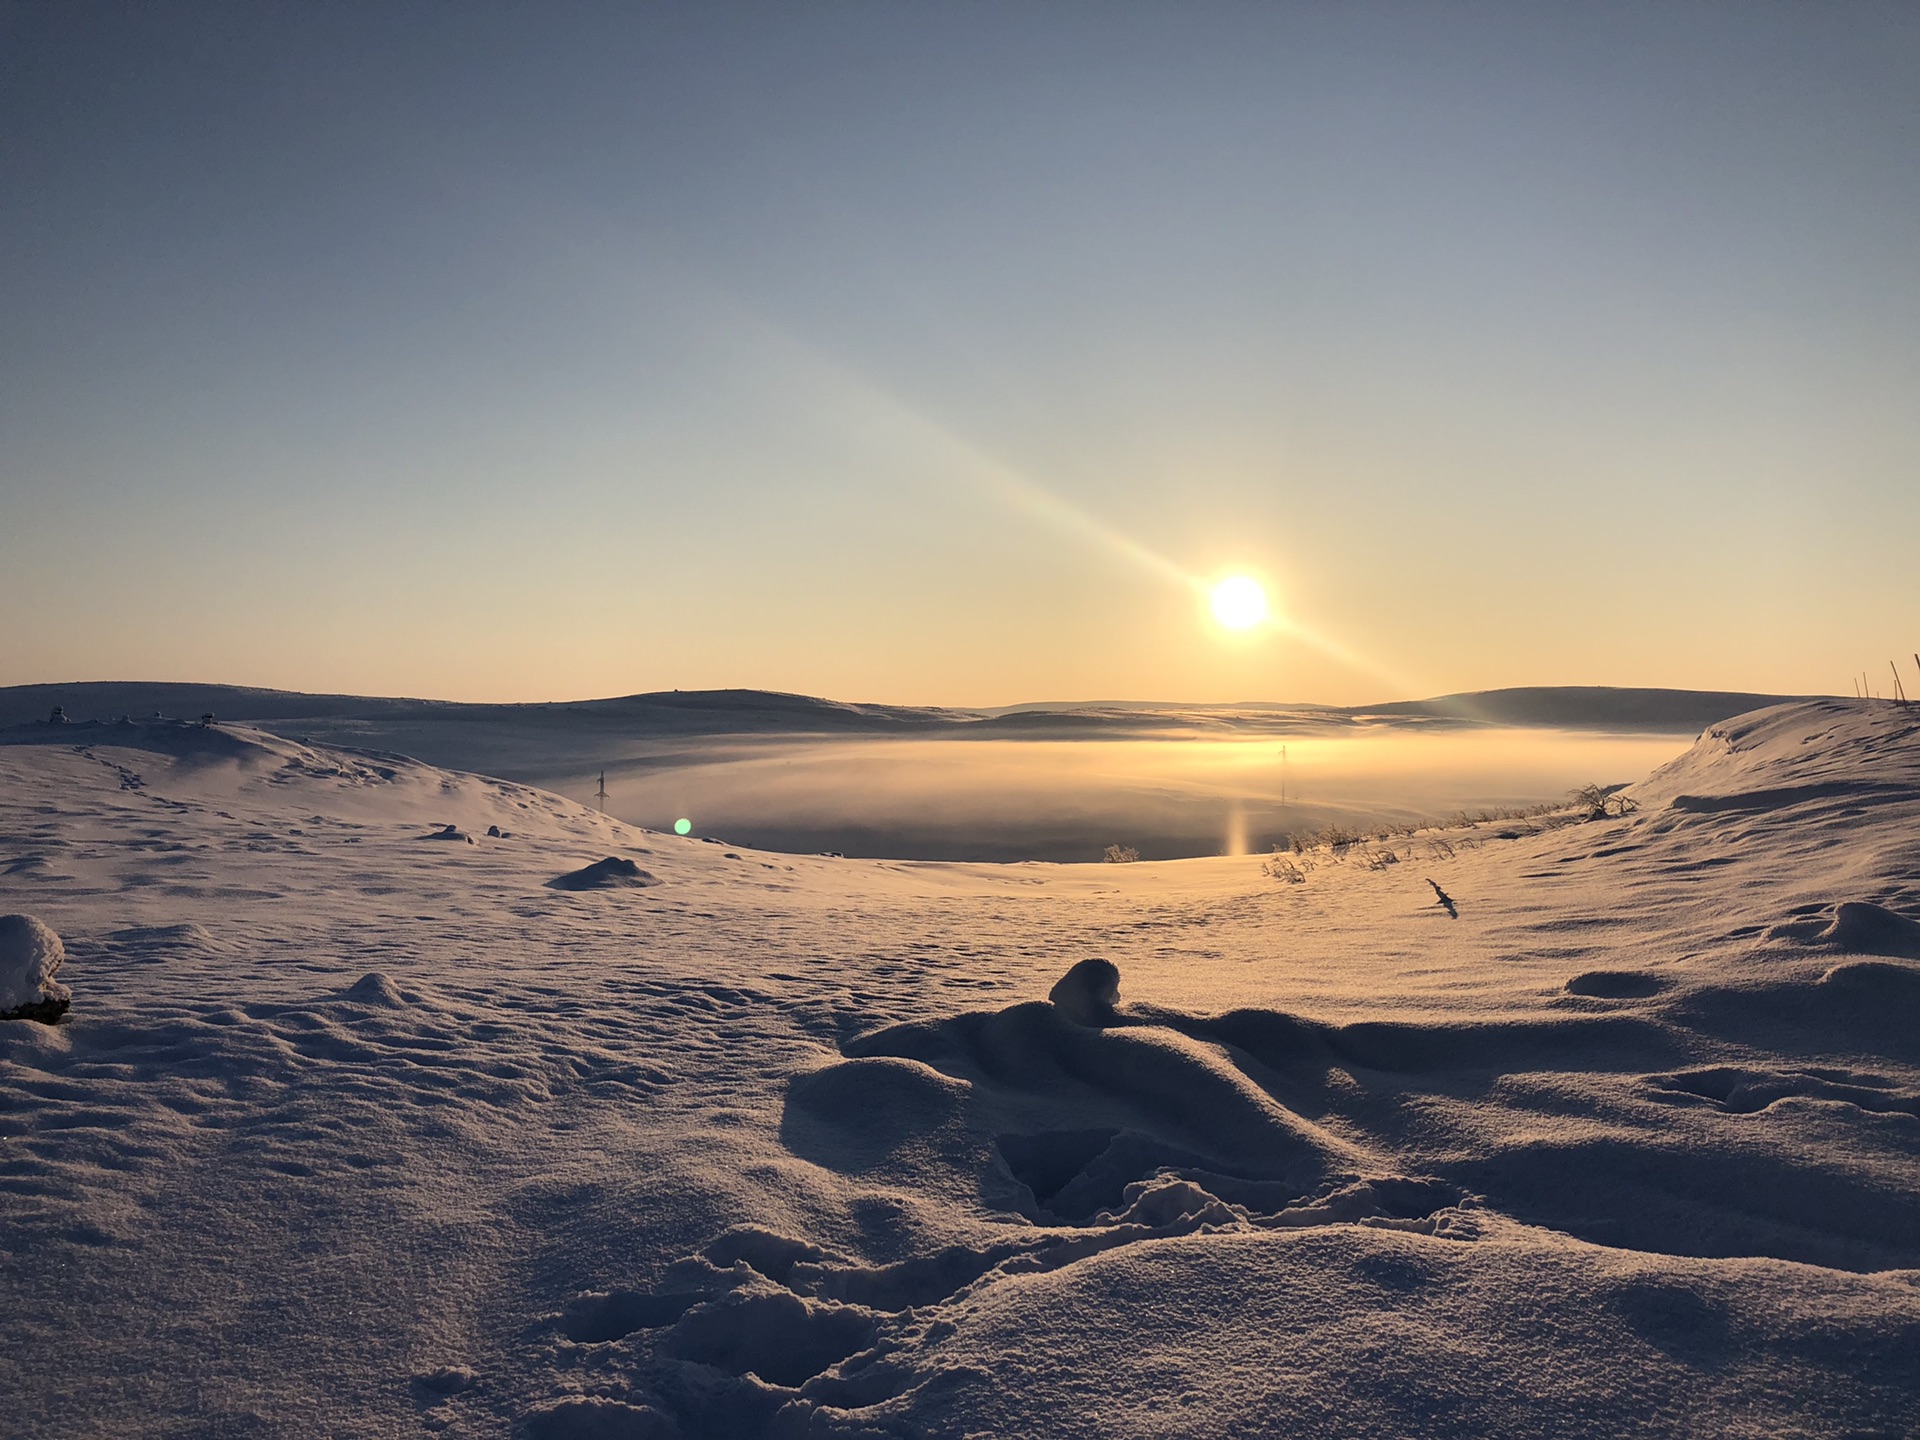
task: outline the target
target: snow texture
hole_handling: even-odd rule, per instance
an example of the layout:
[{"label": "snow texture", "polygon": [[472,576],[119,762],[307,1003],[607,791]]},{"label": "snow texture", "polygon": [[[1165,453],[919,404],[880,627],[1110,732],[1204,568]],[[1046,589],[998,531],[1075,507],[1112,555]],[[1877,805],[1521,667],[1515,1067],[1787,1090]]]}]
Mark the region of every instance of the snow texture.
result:
[{"label": "snow texture", "polygon": [[[58,927],[87,1002],[57,1025],[0,1025],[0,1427],[31,1437],[444,1436],[521,1440],[909,1437],[1895,1437],[1920,1431],[1920,726],[1898,705],[1823,700],[1728,720],[1632,791],[1637,810],[1559,827],[1525,822],[1400,841],[1420,865],[1321,860],[1300,885],[1275,882],[1250,858],[1090,866],[873,863],[729,849],[642,831],[528,787],[229,727],[39,727],[0,738],[0,904]],[[644,857],[649,884],[556,890],[587,855]],[[1428,875],[1459,901],[1458,921],[1434,905]],[[450,823],[473,844],[419,844]]]}]

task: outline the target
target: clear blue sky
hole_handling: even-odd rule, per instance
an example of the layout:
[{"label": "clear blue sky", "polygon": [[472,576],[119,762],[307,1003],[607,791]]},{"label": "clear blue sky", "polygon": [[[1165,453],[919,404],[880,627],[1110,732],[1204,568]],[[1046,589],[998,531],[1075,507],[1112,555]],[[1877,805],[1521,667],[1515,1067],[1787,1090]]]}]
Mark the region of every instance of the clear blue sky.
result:
[{"label": "clear blue sky", "polygon": [[[1914,5],[1162,4],[61,4],[0,5],[0,682],[142,677],[512,700],[742,684],[863,699],[988,704],[1042,698],[1353,700],[1537,682],[1847,691],[1847,673],[1920,648],[1920,16]],[[1266,579],[1287,623],[1237,639],[1209,624],[1190,585],[1233,568]]]}]

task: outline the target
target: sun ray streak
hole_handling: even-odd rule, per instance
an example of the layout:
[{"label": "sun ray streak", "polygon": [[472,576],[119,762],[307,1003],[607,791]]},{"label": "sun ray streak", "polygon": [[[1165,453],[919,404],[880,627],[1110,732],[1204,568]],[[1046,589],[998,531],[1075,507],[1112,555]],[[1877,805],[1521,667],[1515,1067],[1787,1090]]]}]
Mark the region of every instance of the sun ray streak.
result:
[{"label": "sun ray streak", "polygon": [[[703,293],[710,321],[717,321],[727,340],[754,352],[807,400],[814,413],[832,415],[862,444],[908,455],[923,478],[943,477],[991,496],[1009,508],[1118,557],[1162,581],[1206,601],[1212,582],[1037,482],[737,296],[685,272],[682,294]],[[1277,608],[1261,628],[1304,644],[1345,667],[1412,694],[1400,677],[1320,630]]]}]

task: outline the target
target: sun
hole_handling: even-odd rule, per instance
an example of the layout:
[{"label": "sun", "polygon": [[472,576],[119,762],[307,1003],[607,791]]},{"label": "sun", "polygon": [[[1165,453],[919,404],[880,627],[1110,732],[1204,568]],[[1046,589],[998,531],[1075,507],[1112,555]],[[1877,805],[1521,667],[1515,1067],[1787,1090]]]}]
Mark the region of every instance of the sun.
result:
[{"label": "sun", "polygon": [[1216,620],[1228,630],[1246,631],[1265,622],[1270,617],[1270,606],[1264,589],[1258,581],[1249,576],[1236,574],[1226,577],[1214,585],[1210,593],[1211,610]]}]

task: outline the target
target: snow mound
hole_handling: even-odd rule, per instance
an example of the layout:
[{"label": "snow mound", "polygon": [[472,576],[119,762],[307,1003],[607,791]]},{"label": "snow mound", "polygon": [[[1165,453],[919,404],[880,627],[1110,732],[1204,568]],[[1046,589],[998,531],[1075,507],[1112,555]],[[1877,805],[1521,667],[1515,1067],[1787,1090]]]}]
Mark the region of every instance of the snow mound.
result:
[{"label": "snow mound", "polygon": [[655,1410],[601,1397],[575,1397],[540,1407],[526,1415],[523,1431],[528,1440],[676,1440],[680,1430]]},{"label": "snow mound", "polygon": [[0,915],[0,1019],[34,1019],[51,1023],[69,1008],[72,991],[54,978],[65,960],[64,947],[57,933],[33,916],[19,913]]},{"label": "snow mound", "polygon": [[479,1377],[471,1367],[460,1365],[444,1365],[415,1375],[412,1382],[415,1388],[429,1396],[446,1396],[460,1393],[472,1388],[478,1383]]},{"label": "snow mound", "polygon": [[1119,998],[1119,970],[1106,959],[1094,958],[1078,962],[1052,987],[1048,998],[1063,1014],[1078,1024],[1097,1027],[1112,1021]]},{"label": "snow mound", "polygon": [[405,1007],[408,1002],[393,980],[386,973],[376,971],[367,973],[344,992],[346,998],[365,1004],[397,1009]]},{"label": "snow mound", "polygon": [[548,888],[569,891],[621,888],[641,888],[659,883],[654,876],[642,869],[632,859],[610,856],[548,881]]},{"label": "snow mound", "polygon": [[1881,961],[1855,961],[1834,966],[1821,976],[1820,985],[1858,998],[1862,1001],[1877,1006],[1920,1006],[1920,968]]},{"label": "snow mound", "polygon": [[789,1083],[787,1098],[789,1141],[828,1163],[858,1167],[924,1143],[926,1137],[958,1124],[974,1087],[917,1060],[894,1057],[874,1057],[848,1060],[796,1076]]},{"label": "snow mound", "polygon": [[1830,945],[1844,952],[1920,959],[1920,921],[1870,902],[1846,902],[1838,906],[1832,924],[1821,938]]}]

